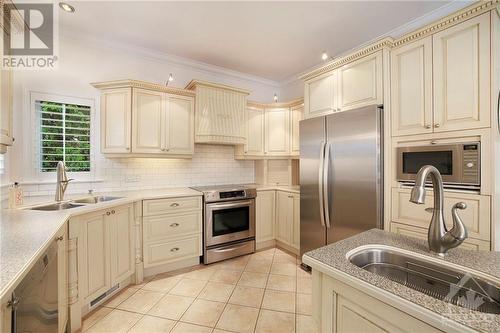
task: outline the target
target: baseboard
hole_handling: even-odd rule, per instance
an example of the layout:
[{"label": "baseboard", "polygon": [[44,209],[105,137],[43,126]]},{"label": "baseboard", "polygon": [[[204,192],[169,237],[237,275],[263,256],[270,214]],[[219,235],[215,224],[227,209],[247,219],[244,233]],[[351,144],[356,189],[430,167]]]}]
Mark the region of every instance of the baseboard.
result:
[{"label": "baseboard", "polygon": [[280,248],[281,249],[291,253],[298,256],[300,255],[300,249],[297,249],[278,240],[276,240],[276,247]]},{"label": "baseboard", "polygon": [[154,275],[171,271],[188,267],[195,266],[200,264],[200,257],[193,257],[195,258],[191,258],[170,263],[144,269],[143,274],[143,278],[148,277]]},{"label": "baseboard", "polygon": [[256,251],[262,250],[275,247],[276,243],[277,242],[273,239],[265,241],[257,242],[256,243]]}]

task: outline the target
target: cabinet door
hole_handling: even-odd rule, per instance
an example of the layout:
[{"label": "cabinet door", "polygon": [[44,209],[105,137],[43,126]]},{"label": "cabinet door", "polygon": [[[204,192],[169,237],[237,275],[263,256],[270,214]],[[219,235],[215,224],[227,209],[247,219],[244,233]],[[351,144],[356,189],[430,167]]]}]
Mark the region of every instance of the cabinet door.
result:
[{"label": "cabinet door", "polygon": [[109,246],[108,229],[105,216],[102,212],[86,216],[80,221],[83,225],[84,231],[82,237],[78,239],[78,250],[82,256],[83,263],[82,272],[78,275],[83,279],[84,289],[83,297],[92,299],[99,296],[110,288],[109,277],[110,272],[109,267]]},{"label": "cabinet door", "polygon": [[101,96],[101,149],[102,153],[130,153],[131,141],[131,111],[132,95],[131,88],[125,88],[123,89],[113,89],[104,91]]},{"label": "cabinet door", "polygon": [[391,53],[391,65],[392,131],[393,136],[417,134],[432,133],[433,129],[432,108],[432,36],[427,38],[417,41],[394,50]]},{"label": "cabinet door", "polygon": [[193,98],[173,95],[167,95],[167,108],[168,112],[166,129],[168,129],[165,134],[165,148],[168,153],[175,154],[193,154],[194,150],[194,102]]},{"label": "cabinet door", "polygon": [[256,204],[256,242],[262,242],[272,240],[274,239],[275,210],[275,191],[260,191],[257,193]]},{"label": "cabinet door", "polygon": [[105,216],[109,225],[110,253],[109,259],[110,265],[110,275],[111,281],[110,285],[113,286],[134,273],[135,269],[134,268],[134,240],[133,227],[134,219],[133,208],[132,204],[127,206],[118,207],[115,209],[110,209],[110,215]]},{"label": "cabinet door", "polygon": [[434,84],[434,131],[440,131],[459,130],[490,126],[490,88],[490,29],[489,12],[462,23],[433,35],[433,62]]},{"label": "cabinet door", "polygon": [[246,125],[246,134],[247,142],[245,148],[245,155],[264,155],[264,121],[265,115],[263,109],[248,107],[246,110],[247,121]]},{"label": "cabinet door", "polygon": [[337,110],[346,110],[374,104],[382,104],[383,93],[382,70],[382,51],[379,52],[338,68],[338,85],[337,89],[338,97],[338,101]]},{"label": "cabinet door", "polygon": [[265,155],[284,156],[289,155],[289,144],[290,138],[289,119],[290,110],[287,108],[278,108],[274,109],[265,109],[265,148],[266,146]]},{"label": "cabinet door", "polygon": [[12,87],[12,70],[0,70],[0,145],[4,145],[8,146],[12,145],[13,141],[12,124],[13,111],[12,94],[13,94]]},{"label": "cabinet door", "polygon": [[163,133],[165,131],[164,127],[166,123],[165,116],[165,93],[141,89],[133,89],[133,96],[132,119],[132,151],[135,153],[163,153],[164,142]]},{"label": "cabinet door", "polygon": [[291,244],[295,249],[300,250],[300,194],[293,194],[293,226],[292,230],[293,234],[292,240],[292,244]]},{"label": "cabinet door", "polygon": [[291,131],[291,155],[296,156],[298,156],[300,152],[299,128],[299,123],[302,119],[304,107],[302,106],[298,106],[300,107],[295,107],[291,109],[291,127],[290,125]]},{"label": "cabinet door", "polygon": [[276,201],[277,205],[276,209],[277,211],[277,215],[276,219],[277,223],[276,228],[276,239],[290,246],[292,241],[293,209],[293,196],[286,192],[277,191],[277,199]]},{"label": "cabinet door", "polygon": [[62,333],[66,332],[66,328],[68,317],[68,262],[67,247],[68,235],[66,230],[59,235],[58,242],[58,309],[58,332]]},{"label": "cabinet door", "polygon": [[310,81],[306,82],[304,95],[305,111],[305,118],[309,118],[329,114],[335,111],[337,94],[336,95],[337,72],[333,70],[333,72],[325,74]]}]

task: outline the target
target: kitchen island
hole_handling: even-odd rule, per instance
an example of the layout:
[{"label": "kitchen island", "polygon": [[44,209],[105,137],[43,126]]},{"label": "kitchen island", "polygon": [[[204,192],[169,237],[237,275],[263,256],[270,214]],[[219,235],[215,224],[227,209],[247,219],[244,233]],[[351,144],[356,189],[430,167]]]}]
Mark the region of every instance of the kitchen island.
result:
[{"label": "kitchen island", "polygon": [[410,288],[386,278],[370,272],[351,263],[349,257],[360,249],[377,247],[391,249],[398,252],[412,255],[438,265],[460,268],[494,282],[496,286],[500,286],[500,252],[471,251],[458,248],[450,250],[444,258],[429,252],[427,241],[391,233],[376,229],[372,229],[363,233],[327,246],[306,253],[303,257],[303,262],[313,268],[313,314],[322,332],[382,331],[395,332],[478,332],[500,332],[500,314],[480,312],[451,304]]}]

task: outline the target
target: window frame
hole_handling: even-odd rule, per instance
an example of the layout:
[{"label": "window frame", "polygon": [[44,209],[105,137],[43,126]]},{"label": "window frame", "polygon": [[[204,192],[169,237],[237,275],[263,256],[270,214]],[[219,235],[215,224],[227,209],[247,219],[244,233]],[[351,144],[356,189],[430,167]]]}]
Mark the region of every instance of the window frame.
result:
[{"label": "window frame", "polygon": [[73,178],[79,181],[86,181],[93,180],[95,173],[96,164],[95,161],[95,127],[96,129],[95,103],[93,99],[79,97],[67,96],[52,93],[30,92],[30,102],[33,131],[32,142],[34,143],[31,155],[35,178],[41,181],[55,181],[56,172],[42,172],[40,163],[41,159],[41,139],[40,116],[36,107],[36,101],[44,101],[65,104],[74,104],[90,107],[90,171],[80,172],[68,172],[68,177]]}]

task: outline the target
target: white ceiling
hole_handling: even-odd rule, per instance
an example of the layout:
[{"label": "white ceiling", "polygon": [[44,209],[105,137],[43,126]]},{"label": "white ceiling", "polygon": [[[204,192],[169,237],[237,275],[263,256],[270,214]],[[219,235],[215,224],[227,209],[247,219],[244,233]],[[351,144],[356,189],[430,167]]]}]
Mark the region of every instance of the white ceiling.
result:
[{"label": "white ceiling", "polygon": [[360,1],[294,2],[150,2],[143,1],[111,2],[69,2],[77,8],[74,14],[60,13],[60,28],[63,33],[78,33],[154,51],[186,58],[257,76],[279,82],[320,63],[320,55],[324,49],[333,56],[342,53],[429,13],[450,3],[446,1]]}]

